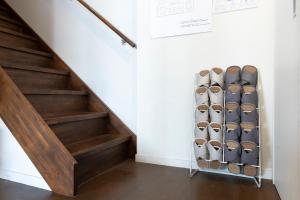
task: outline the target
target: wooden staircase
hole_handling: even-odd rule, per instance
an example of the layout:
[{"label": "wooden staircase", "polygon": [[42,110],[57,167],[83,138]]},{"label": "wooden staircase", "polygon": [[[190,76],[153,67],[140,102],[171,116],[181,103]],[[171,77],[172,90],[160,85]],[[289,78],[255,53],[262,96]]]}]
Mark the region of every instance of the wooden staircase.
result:
[{"label": "wooden staircase", "polygon": [[74,196],[79,186],[106,170],[123,161],[134,156],[136,150],[135,141],[135,136],[121,121],[84,83],[48,46],[43,42],[5,2],[0,1],[0,111],[1,117],[54,192],[69,196]]}]

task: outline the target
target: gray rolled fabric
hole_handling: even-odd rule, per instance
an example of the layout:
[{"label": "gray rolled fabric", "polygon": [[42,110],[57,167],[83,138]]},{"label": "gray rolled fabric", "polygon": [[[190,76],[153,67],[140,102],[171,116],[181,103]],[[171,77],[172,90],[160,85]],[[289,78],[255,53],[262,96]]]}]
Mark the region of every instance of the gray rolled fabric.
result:
[{"label": "gray rolled fabric", "polygon": [[206,144],[207,146],[207,141],[204,139],[197,139],[194,143],[194,151],[196,159],[201,159],[206,160],[207,158],[207,149]]},{"label": "gray rolled fabric", "polygon": [[256,67],[249,65],[247,65],[243,67],[241,77],[241,84],[244,85],[252,85],[256,87],[258,78],[258,72]]},{"label": "gray rolled fabric", "polygon": [[259,153],[259,149],[255,143],[251,142],[243,142],[241,143],[242,147],[241,162],[242,163],[248,165],[258,165]]},{"label": "gray rolled fabric", "polygon": [[214,141],[212,140],[207,143],[207,148],[209,152],[209,159],[212,161],[216,161],[214,160],[221,161],[222,161],[222,143],[218,141]]},{"label": "gray rolled fabric", "polygon": [[231,122],[240,123],[240,107],[238,103],[232,102],[228,102],[230,103],[226,103],[225,110],[225,117],[226,123]]},{"label": "gray rolled fabric", "polygon": [[226,103],[229,102],[233,102],[240,103],[241,99],[241,86],[238,84],[232,84],[234,85],[229,85],[226,91],[225,97],[225,101]]},{"label": "gray rolled fabric", "polygon": [[198,87],[195,92],[195,96],[196,104],[199,105],[203,104],[208,105],[209,105],[208,89],[205,87]]},{"label": "gray rolled fabric", "polygon": [[256,107],[254,104],[242,104],[241,107],[241,121],[244,122],[250,122],[255,124],[256,126],[258,123],[258,116],[259,118],[258,113]]},{"label": "gray rolled fabric", "polygon": [[209,89],[208,94],[209,92],[210,104],[212,105],[216,104],[223,105],[224,99],[224,94],[222,88],[219,86],[211,86]]},{"label": "gray rolled fabric", "polygon": [[226,124],[225,137],[225,141],[230,141],[228,140],[239,142],[241,133],[241,129],[239,125],[239,124],[232,122]]},{"label": "gray rolled fabric", "polygon": [[240,83],[241,75],[241,68],[238,66],[230,66],[232,67],[228,67],[225,74],[225,80],[226,88],[231,84],[238,84]]},{"label": "gray rolled fabric", "polygon": [[209,110],[208,112],[209,107],[206,105],[201,105],[197,106],[195,113],[195,121],[196,123],[201,122],[208,121],[209,117]]},{"label": "gray rolled fabric", "polygon": [[211,108],[210,106],[209,111],[211,122],[220,123],[218,124],[223,124],[224,117],[223,116],[223,109],[222,105],[220,105],[214,104],[216,105],[211,105]]},{"label": "gray rolled fabric", "polygon": [[254,143],[258,145],[259,143],[259,135],[257,127],[252,123],[247,123],[243,122],[245,123],[241,123],[241,131],[242,129],[241,137],[241,141],[244,142],[249,141]]},{"label": "gray rolled fabric", "polygon": [[258,104],[258,94],[256,88],[254,86],[248,85],[249,86],[244,86],[243,88],[242,99],[241,101],[244,105],[246,103],[250,104],[254,104],[257,108]]},{"label": "gray rolled fabric", "polygon": [[195,133],[195,138],[199,138],[206,139],[208,138],[208,127],[209,123],[207,122],[200,122],[195,125],[194,135]]},{"label": "gray rolled fabric", "polygon": [[235,141],[227,141],[224,148],[224,157],[226,162],[235,163],[240,163],[241,159],[241,147],[239,143]]},{"label": "gray rolled fabric", "polygon": [[214,140],[217,141],[222,142],[223,134],[223,129],[221,124],[216,123],[212,122],[213,123],[210,123],[208,128],[209,132],[210,140]]},{"label": "gray rolled fabric", "polygon": [[212,71],[211,69],[210,74],[211,86],[220,86],[222,89],[224,85],[224,73],[222,69],[220,68],[214,67],[216,68],[212,68]]}]

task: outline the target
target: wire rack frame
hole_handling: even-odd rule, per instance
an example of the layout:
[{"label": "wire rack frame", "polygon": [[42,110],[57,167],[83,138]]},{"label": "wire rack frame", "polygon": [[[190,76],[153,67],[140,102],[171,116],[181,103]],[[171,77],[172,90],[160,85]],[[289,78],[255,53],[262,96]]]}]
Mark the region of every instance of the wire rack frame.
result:
[{"label": "wire rack frame", "polygon": [[[262,155],[261,134],[261,93],[260,76],[258,76],[257,86],[256,88],[258,95],[258,107],[256,108],[258,112],[258,127],[257,125],[259,140],[258,148],[259,150],[259,158],[258,165],[253,167],[258,168],[258,172],[257,176],[249,176],[242,174],[235,174],[228,171],[228,169],[224,168],[225,169],[220,169],[202,168],[198,167],[196,160],[194,153],[194,147],[195,137],[193,132],[192,135],[191,149],[190,162],[190,177],[192,177],[198,172],[202,172],[218,174],[245,178],[253,180],[258,188],[261,188],[262,182]],[[224,132],[225,130],[225,120],[226,122],[225,113],[225,92],[224,90],[223,109],[223,129],[222,156],[222,160],[221,164],[223,165],[227,165],[228,164],[225,160],[224,154],[225,136]],[[197,88],[198,87],[196,83],[196,73],[195,76],[194,93]],[[195,116],[195,111],[197,106],[194,99],[194,118]],[[240,163],[236,163],[236,164],[241,166],[244,164]],[[209,163],[212,162],[209,160],[205,160]],[[196,123],[195,121],[193,129],[195,127]]]}]

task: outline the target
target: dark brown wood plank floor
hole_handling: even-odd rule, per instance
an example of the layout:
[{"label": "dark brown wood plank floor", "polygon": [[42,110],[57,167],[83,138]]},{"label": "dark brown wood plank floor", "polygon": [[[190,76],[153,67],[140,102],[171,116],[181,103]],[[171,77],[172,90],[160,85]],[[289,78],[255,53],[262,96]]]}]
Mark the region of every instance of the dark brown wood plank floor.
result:
[{"label": "dark brown wood plank floor", "polygon": [[3,200],[82,200],[280,200],[277,192],[271,181],[263,181],[263,185],[261,189],[257,189],[253,181],[243,179],[234,177],[230,177],[203,173],[198,173],[194,178],[189,178],[187,169],[173,168],[169,167],[137,163],[131,161],[127,161],[100,175],[88,184],[81,187],[79,195],[74,198],[69,198],[57,195],[50,192],[32,187],[3,180],[0,180],[0,199]]}]

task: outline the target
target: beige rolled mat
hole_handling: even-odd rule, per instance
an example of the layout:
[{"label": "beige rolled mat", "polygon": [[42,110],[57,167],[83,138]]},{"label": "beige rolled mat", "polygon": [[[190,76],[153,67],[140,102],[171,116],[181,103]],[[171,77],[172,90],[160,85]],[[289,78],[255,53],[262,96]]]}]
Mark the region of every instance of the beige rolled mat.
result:
[{"label": "beige rolled mat", "polygon": [[208,73],[209,75],[209,70],[203,70],[199,72],[200,76],[203,77],[207,75]]},{"label": "beige rolled mat", "polygon": [[228,89],[230,92],[235,94],[236,93],[240,93],[241,89],[241,86],[238,84],[233,84],[229,85]]},{"label": "beige rolled mat", "polygon": [[245,165],[244,168],[244,174],[248,176],[256,176],[257,174],[257,167],[249,165]]},{"label": "beige rolled mat", "polygon": [[234,174],[240,174],[241,173],[241,169],[240,166],[235,163],[229,163],[228,166],[229,173],[230,172]]},{"label": "beige rolled mat", "polygon": [[197,162],[197,166],[198,164],[199,168],[206,169],[204,168],[209,168],[209,162],[205,160],[201,159],[198,159]]},{"label": "beige rolled mat", "polygon": [[207,92],[207,88],[205,87],[199,87],[196,89],[196,93],[201,94],[202,94]]},{"label": "beige rolled mat", "polygon": [[256,91],[256,88],[254,86],[250,85],[245,85],[247,86],[243,86],[243,90],[245,94],[250,94]]},{"label": "beige rolled mat", "polygon": [[211,70],[217,74],[219,74],[223,73],[223,69],[218,67],[215,67]]},{"label": "beige rolled mat", "polygon": [[251,74],[257,73],[257,68],[251,65],[247,65],[245,66],[244,66],[243,70]]},{"label": "beige rolled mat", "polygon": [[247,104],[242,104],[241,107],[242,111],[248,113],[246,112],[251,112],[255,110],[256,108],[257,107],[253,104],[245,103]]},{"label": "beige rolled mat", "polygon": [[215,169],[219,169],[221,167],[221,163],[218,161],[211,161],[210,164],[210,168]]},{"label": "beige rolled mat", "polygon": [[238,66],[231,66],[227,68],[226,72],[229,74],[235,74],[240,72],[241,68]]}]

